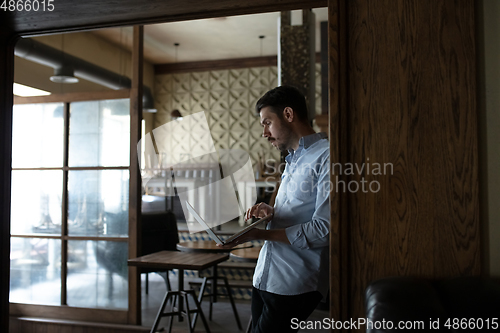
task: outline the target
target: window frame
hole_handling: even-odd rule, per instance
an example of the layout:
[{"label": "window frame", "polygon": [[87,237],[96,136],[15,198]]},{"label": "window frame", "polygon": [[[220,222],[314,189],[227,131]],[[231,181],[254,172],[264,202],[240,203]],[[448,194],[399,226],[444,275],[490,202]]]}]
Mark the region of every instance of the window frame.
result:
[{"label": "window frame", "polygon": [[[16,316],[30,316],[55,317],[63,319],[73,319],[95,321],[110,323],[124,324],[128,323],[128,316],[129,308],[124,310],[99,308],[87,308],[67,306],[67,279],[68,241],[104,241],[127,242],[131,241],[130,228],[128,236],[103,237],[99,236],[69,236],[68,231],[68,177],[69,171],[82,170],[126,170],[130,171],[130,166],[116,166],[104,167],[100,166],[80,167],[68,167],[69,157],[69,126],[70,104],[74,102],[111,100],[120,99],[130,99],[131,89],[122,89],[97,92],[70,93],[64,94],[54,94],[45,96],[27,97],[14,96],[14,105],[30,104],[63,103],[64,107],[64,124],[63,167],[31,167],[27,168],[17,167],[11,167],[11,171],[26,170],[63,170],[62,195],[61,235],[25,234],[11,234],[10,238],[37,238],[61,240],[61,305],[49,305],[18,303],[9,302],[10,314]],[[142,124],[131,124],[137,120],[130,116],[131,129]],[[137,193],[131,191],[129,182],[129,196],[138,197]],[[129,278],[129,292],[131,282]]]}]

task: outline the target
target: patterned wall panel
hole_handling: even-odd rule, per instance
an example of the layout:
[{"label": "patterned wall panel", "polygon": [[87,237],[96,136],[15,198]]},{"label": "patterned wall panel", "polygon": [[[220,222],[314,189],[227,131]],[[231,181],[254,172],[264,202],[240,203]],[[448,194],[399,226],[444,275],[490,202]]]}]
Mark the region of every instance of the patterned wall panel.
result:
[{"label": "patterned wall panel", "polygon": [[[264,93],[277,86],[277,67],[258,67],[252,68],[160,75],[156,76],[156,91],[155,96],[157,111],[154,127],[158,127],[170,121],[170,112],[176,108],[184,115],[205,111],[212,136],[216,149],[242,149],[248,152],[255,166],[259,154],[267,159],[280,160],[280,153],[267,142],[262,136],[262,129],[255,111],[255,105],[257,101]],[[316,114],[321,114],[321,97],[320,64],[316,64]],[[193,145],[202,143],[184,138],[184,142],[175,142],[170,149],[189,152]]]}]

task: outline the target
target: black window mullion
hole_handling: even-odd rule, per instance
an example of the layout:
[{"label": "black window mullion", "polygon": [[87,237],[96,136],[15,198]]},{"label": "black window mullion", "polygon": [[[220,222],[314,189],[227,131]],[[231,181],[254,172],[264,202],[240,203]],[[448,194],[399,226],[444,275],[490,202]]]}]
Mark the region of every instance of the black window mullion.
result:
[{"label": "black window mullion", "polygon": [[64,124],[63,165],[63,186],[62,203],[61,244],[61,305],[67,305],[67,269],[68,247],[68,241],[66,237],[68,234],[68,176],[69,146],[69,137],[70,105],[67,101],[64,105]]}]

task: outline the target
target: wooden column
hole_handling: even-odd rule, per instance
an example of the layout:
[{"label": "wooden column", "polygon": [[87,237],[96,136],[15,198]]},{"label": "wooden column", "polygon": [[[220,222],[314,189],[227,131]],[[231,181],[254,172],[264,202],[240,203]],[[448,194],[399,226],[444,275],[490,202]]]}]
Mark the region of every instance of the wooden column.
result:
[{"label": "wooden column", "polygon": [[329,71],[328,65],[329,61],[328,50],[329,52],[329,45],[328,35],[329,25],[328,21],[320,22],[320,27],[321,35],[320,39],[321,43],[321,51],[320,55],[321,61],[321,114],[315,116],[316,125],[319,127],[320,131],[328,133],[329,119],[329,104],[328,99],[330,86],[328,81]]},{"label": "wooden column", "polygon": [[329,46],[328,33],[329,25],[328,21],[321,21],[320,24],[320,41],[321,49],[320,53],[321,67],[320,74],[321,72],[321,114],[326,116],[329,112],[329,105],[328,100],[329,90],[329,85],[328,78],[329,74],[328,64],[329,60],[328,53]]},{"label": "wooden column", "polygon": [[310,120],[314,119],[315,115],[315,62],[316,58],[315,47],[315,14],[310,10],[303,9],[302,12],[302,25],[291,25],[291,11],[285,11],[281,12],[279,41],[280,45],[280,53],[278,56],[278,72],[280,85],[289,85],[294,86],[302,92],[306,98]]},{"label": "wooden column", "polygon": [[[478,211],[478,180],[476,88],[474,25],[474,1],[390,0],[339,0],[346,4],[348,28],[347,50],[349,57],[347,107],[341,109],[340,120],[347,116],[347,138],[340,140],[347,150],[347,160],[360,166],[366,164],[363,172],[348,176],[349,181],[379,182],[379,191],[345,193],[349,197],[347,230],[339,231],[349,236],[349,280],[348,299],[352,300],[350,318],[364,318],[364,290],[370,281],[387,276],[417,276],[435,278],[480,275],[480,230]],[[390,163],[393,169],[381,169],[382,175],[374,174],[375,163]]]},{"label": "wooden column", "polygon": [[0,29],[0,44],[7,46],[0,48],[0,91],[0,131],[0,180],[0,218],[0,255],[2,259],[0,267],[0,332],[9,332],[9,293],[10,259],[10,223],[11,181],[12,136],[12,113],[13,93],[14,61],[14,42],[10,37],[13,35],[7,33],[8,30],[4,30]]},{"label": "wooden column", "polygon": [[[130,136],[130,172],[129,195],[129,258],[134,258],[138,256],[140,247],[141,205],[142,201],[141,190],[141,183],[140,166],[138,162],[137,145],[141,137],[142,104],[143,88],[143,42],[144,26],[134,26],[133,35],[132,70],[132,84],[130,94],[130,121],[131,125]],[[129,267],[129,324],[141,324],[141,293],[140,274],[137,267]]]}]

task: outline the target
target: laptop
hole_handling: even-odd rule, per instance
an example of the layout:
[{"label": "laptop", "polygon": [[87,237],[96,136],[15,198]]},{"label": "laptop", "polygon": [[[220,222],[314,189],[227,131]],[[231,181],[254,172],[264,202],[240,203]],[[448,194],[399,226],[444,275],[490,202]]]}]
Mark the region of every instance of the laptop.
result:
[{"label": "laptop", "polygon": [[188,201],[184,201],[186,202],[186,206],[189,212],[193,215],[196,220],[216,243],[223,245],[227,244],[254,228],[258,225],[264,222],[268,221],[273,217],[271,215],[266,216],[251,224],[245,228],[231,236],[225,240],[221,240],[201,217],[195,209],[191,205]]}]

